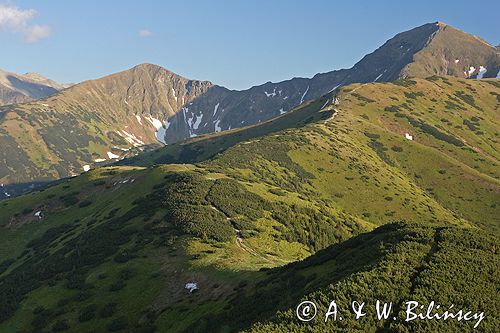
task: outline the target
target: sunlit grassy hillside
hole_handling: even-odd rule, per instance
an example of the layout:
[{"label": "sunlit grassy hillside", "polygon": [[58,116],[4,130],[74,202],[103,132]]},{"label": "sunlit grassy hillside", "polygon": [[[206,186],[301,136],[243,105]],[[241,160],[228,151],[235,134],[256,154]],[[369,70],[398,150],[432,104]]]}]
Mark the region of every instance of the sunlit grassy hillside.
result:
[{"label": "sunlit grassy hillside", "polygon": [[[498,285],[499,177],[498,109],[499,101],[498,80],[465,80],[435,77],[424,80],[406,80],[393,83],[352,85],[304,105],[279,118],[256,126],[198,138],[127,161],[130,165],[98,168],[41,191],[0,202],[0,332],[107,332],[230,332],[247,329],[258,332],[326,330],[319,321],[304,327],[293,318],[294,308],[305,297],[322,302],[336,294],[344,302],[357,298],[371,301],[383,296],[400,305],[405,298],[428,299],[492,311],[482,326],[485,332],[495,332],[499,301],[493,286]],[[349,319],[341,326],[351,332],[362,328],[366,331],[454,331],[470,327],[456,322],[406,324],[401,321],[359,323]],[[198,290],[192,294],[185,288],[188,283],[197,283]]]}]

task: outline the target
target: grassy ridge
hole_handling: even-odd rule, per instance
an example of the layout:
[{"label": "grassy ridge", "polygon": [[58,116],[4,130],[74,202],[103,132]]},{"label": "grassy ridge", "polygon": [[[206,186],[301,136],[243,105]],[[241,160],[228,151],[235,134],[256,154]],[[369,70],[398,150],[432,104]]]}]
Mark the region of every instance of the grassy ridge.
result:
[{"label": "grassy ridge", "polygon": [[[311,327],[297,324],[292,310],[301,299],[310,298],[320,302],[339,294],[343,303],[352,298],[371,300],[380,297],[399,304],[406,298],[433,299],[475,309],[496,309],[498,300],[492,287],[498,284],[498,132],[498,80],[467,81],[436,77],[425,80],[408,80],[384,84],[355,85],[343,88],[340,92],[306,104],[277,119],[258,125],[173,145],[129,162],[137,166],[119,166],[96,169],[38,192],[0,202],[0,330],[7,332],[84,331],[204,332],[317,330],[335,329],[315,321]],[[370,321],[356,322],[351,318],[343,323],[344,330],[453,331],[465,327],[452,322],[419,324],[389,323]],[[490,315],[483,326],[485,332],[493,332],[499,319]],[[187,282],[197,282],[200,290],[192,295],[184,287]],[[200,163],[156,165],[160,162],[185,159]],[[197,162],[197,155],[212,159]],[[414,136],[412,141],[405,139],[406,132]]]},{"label": "grassy ridge", "polygon": [[[269,302],[281,300],[280,304],[286,309],[275,315],[271,322],[254,324],[247,332],[377,332],[381,331],[400,332],[457,332],[473,330],[474,322],[467,322],[436,320],[422,320],[406,323],[405,302],[411,300],[424,304],[434,301],[446,309],[453,303],[455,308],[470,311],[485,311],[485,320],[480,323],[478,330],[486,332],[494,332],[500,323],[498,301],[494,286],[499,282],[498,268],[500,264],[497,248],[499,239],[485,233],[452,227],[427,227],[420,225],[391,224],[321,252],[302,262],[272,273],[262,286],[268,286],[268,290],[256,292],[265,294]],[[295,307],[302,300],[314,301],[318,308],[318,318],[308,323],[301,323],[296,319]],[[392,302],[394,307],[392,313],[396,319],[377,321],[375,303],[377,299],[383,302]],[[336,301],[343,320],[325,322],[324,317],[331,299]],[[298,300],[292,289],[272,291],[272,286],[278,286],[287,281],[304,286],[304,294]],[[364,301],[366,317],[356,320],[354,315],[349,309],[353,300]]]}]

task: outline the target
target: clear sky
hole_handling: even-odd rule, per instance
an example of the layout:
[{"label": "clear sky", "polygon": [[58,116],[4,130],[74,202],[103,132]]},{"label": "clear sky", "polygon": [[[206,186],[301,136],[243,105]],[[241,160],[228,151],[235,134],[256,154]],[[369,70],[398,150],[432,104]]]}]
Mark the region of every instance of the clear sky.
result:
[{"label": "clear sky", "polygon": [[269,81],[278,81],[298,76],[310,77],[316,73],[350,67],[367,53],[371,52],[396,33],[430,22],[441,21],[483,38],[495,45],[500,43],[500,1],[443,1],[439,0],[395,1],[259,0],[247,1],[229,0],[151,1],[31,0],[0,0],[0,69],[21,73],[34,71],[61,82],[74,82],[101,77],[146,62],[158,64],[188,78],[207,80],[234,89],[242,89]]}]

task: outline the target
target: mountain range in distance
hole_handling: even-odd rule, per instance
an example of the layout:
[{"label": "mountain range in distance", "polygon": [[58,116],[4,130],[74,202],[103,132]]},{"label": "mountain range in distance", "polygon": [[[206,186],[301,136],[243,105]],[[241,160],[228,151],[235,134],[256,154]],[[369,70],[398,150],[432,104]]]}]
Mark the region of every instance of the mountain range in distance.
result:
[{"label": "mountain range in distance", "polygon": [[[229,130],[260,123],[281,115],[308,100],[314,99],[349,83],[388,82],[409,77],[428,77],[434,75],[449,75],[464,78],[489,78],[498,76],[500,68],[499,50],[483,40],[443,23],[430,23],[396,35],[372,53],[364,57],[351,68],[318,74],[311,78],[298,78],[276,83],[270,82],[241,91],[230,90],[207,81],[189,80],[156,65],[146,64],[96,80],[86,81],[61,91],[64,86],[51,83],[45,90],[54,94],[45,97],[25,94],[17,98],[43,98],[28,103],[7,105],[0,108],[0,144],[18,148],[0,153],[0,182],[7,185],[50,181],[78,174],[93,167],[136,155],[142,151],[156,148],[163,144],[171,144],[201,135]],[[18,90],[25,86],[18,84]]]},{"label": "mountain range in distance", "polygon": [[0,106],[3,105],[28,102],[46,97],[71,86],[71,84],[61,84],[47,78],[37,73],[18,74],[2,71],[0,68]]},{"label": "mountain range in distance", "polygon": [[[500,143],[498,137],[500,100],[499,79],[466,80],[461,78],[432,76],[425,79],[416,78],[344,86],[317,99],[305,102],[280,117],[247,127],[197,137],[119,161],[120,165],[99,167],[28,194],[0,202],[0,332],[34,331],[107,332],[277,332],[309,332],[348,331],[379,332],[456,332],[473,330],[474,322],[450,320],[404,322],[404,302],[408,300],[441,304],[469,311],[485,311],[485,319],[479,325],[481,332],[496,333],[500,263],[499,246]],[[296,306],[305,300],[314,301],[322,312],[333,298],[346,310],[352,300],[366,301],[366,309],[373,309],[376,299],[393,303],[394,320],[380,321],[368,316],[362,322],[347,314],[342,322],[323,322],[322,315],[312,322],[302,325],[295,316]]]}]

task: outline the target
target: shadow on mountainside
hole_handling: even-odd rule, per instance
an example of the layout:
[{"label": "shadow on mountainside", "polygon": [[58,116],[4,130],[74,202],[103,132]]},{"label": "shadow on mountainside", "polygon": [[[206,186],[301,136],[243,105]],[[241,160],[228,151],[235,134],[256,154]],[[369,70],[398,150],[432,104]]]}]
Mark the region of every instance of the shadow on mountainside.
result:
[{"label": "shadow on mountainside", "polygon": [[332,92],[316,100],[307,102],[293,110],[281,116],[262,123],[242,128],[206,135],[163,147],[154,151],[119,161],[114,165],[147,166],[158,164],[195,163],[209,159],[235,145],[242,142],[273,133],[292,128],[299,128],[318,121],[325,120],[331,117],[334,111],[330,110],[320,111],[328,105],[332,103],[336,94]]}]

